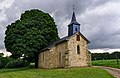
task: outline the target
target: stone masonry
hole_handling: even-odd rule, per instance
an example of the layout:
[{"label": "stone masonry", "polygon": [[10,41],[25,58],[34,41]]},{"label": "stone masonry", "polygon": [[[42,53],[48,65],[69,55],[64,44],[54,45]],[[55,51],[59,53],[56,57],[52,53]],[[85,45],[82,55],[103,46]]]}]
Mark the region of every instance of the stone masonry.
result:
[{"label": "stone masonry", "polygon": [[[51,46],[49,48],[45,49],[39,53],[39,55],[38,64],[39,68],[60,68],[75,67],[82,67],[91,66],[91,55],[87,48],[88,48],[88,45],[86,45],[90,42],[79,32],[78,32],[73,35],[64,39],[65,40],[59,41],[56,43],[55,43]],[[78,55],[77,51],[77,48],[78,44],[80,47],[80,52]],[[80,39],[80,41],[77,41],[77,35],[79,35]]]}]

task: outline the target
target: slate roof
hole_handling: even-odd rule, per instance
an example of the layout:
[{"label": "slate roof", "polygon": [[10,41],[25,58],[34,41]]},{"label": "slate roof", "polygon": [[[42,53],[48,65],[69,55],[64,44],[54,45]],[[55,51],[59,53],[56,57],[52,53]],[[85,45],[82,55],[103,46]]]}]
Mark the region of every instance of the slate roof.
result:
[{"label": "slate roof", "polygon": [[81,37],[82,37],[89,43],[91,42],[79,32],[77,32],[74,34],[73,35],[64,37],[57,41],[56,41],[49,45],[45,48],[40,51],[40,52],[51,49],[53,47],[56,45],[69,40],[71,36],[75,35],[77,33],[79,33]]},{"label": "slate roof", "polygon": [[40,52],[50,49],[55,46],[55,45],[63,42],[68,40],[69,37],[67,36],[62,38],[61,39],[56,41],[49,45],[45,48],[40,51]]}]

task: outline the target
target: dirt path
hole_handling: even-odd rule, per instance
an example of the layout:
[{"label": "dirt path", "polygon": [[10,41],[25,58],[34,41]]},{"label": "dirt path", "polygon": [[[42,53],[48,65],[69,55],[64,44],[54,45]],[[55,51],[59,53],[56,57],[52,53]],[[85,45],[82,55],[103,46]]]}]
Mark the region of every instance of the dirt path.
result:
[{"label": "dirt path", "polygon": [[120,78],[120,69],[110,67],[98,66],[92,66],[95,67],[101,68],[106,70],[111,74],[117,78]]}]

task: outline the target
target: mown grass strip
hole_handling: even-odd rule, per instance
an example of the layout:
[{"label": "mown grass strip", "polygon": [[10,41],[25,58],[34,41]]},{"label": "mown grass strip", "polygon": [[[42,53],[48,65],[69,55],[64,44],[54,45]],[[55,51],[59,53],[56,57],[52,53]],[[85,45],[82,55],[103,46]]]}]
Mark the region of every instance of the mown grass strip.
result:
[{"label": "mown grass strip", "polygon": [[[21,71],[22,70],[18,71],[19,70],[15,71],[14,70],[10,72],[11,71],[7,72],[3,73],[4,72],[0,73],[0,78],[116,78],[111,75],[105,70],[98,68],[86,67],[88,68],[76,68],[62,69],[25,69]],[[7,70],[9,69],[5,69],[3,71]]]},{"label": "mown grass strip", "polygon": [[92,62],[92,65],[97,66],[105,66],[117,68],[120,68],[120,58],[119,60],[119,64],[117,64],[117,60],[115,59],[111,60],[96,60]]}]

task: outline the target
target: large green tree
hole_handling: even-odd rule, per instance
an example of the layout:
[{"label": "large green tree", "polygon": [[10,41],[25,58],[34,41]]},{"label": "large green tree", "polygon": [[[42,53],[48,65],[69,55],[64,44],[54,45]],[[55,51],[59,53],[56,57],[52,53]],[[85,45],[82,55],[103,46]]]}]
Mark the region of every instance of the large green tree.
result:
[{"label": "large green tree", "polygon": [[31,10],[24,11],[26,12],[22,14],[20,20],[15,21],[15,22],[10,25],[7,26],[7,29],[5,33],[6,34],[5,39],[5,46],[7,50],[7,51],[11,52],[13,57],[15,58],[19,58],[20,57],[24,54],[25,57],[29,57],[32,56],[35,62],[35,66],[37,67],[38,63],[38,55],[39,51],[47,46],[51,43],[59,39],[58,32],[53,18],[47,13],[45,13],[39,10],[35,9]]}]

